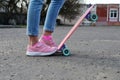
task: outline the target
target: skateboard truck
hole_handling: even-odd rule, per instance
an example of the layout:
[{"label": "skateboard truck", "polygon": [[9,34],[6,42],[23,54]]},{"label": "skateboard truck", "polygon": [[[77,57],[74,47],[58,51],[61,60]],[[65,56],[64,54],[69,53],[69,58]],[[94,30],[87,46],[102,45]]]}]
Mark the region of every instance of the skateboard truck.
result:
[{"label": "skateboard truck", "polygon": [[58,52],[62,52],[64,56],[69,56],[71,54],[69,49],[68,48],[64,43],[62,46],[58,51]]}]

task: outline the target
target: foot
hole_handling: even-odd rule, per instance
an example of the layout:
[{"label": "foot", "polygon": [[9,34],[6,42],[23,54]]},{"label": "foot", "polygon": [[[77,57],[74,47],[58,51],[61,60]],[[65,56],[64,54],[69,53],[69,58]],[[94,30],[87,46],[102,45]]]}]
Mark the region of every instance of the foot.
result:
[{"label": "foot", "polygon": [[56,43],[54,42],[52,36],[49,36],[45,37],[47,36],[42,36],[39,41],[42,41],[46,44],[51,47],[57,47]]},{"label": "foot", "polygon": [[45,44],[43,41],[41,41],[37,42],[35,45],[31,46],[28,46],[26,54],[28,56],[47,56],[51,55],[55,53],[57,49],[56,47],[51,47]]}]

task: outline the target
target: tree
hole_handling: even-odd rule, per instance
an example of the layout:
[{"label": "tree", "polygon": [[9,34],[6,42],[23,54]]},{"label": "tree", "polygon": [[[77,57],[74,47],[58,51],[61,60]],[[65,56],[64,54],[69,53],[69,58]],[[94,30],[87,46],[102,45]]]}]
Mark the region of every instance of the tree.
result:
[{"label": "tree", "polygon": [[[27,13],[24,11],[26,6],[27,7],[28,7],[28,3],[27,0],[21,0],[23,1],[19,0],[0,0],[0,8],[4,8],[5,12],[8,13]],[[26,9],[27,9],[27,8],[26,7]]]},{"label": "tree", "polygon": [[[0,0],[0,8],[3,8],[8,15],[5,17],[9,17],[7,18],[11,17],[11,14],[16,13],[21,13],[19,14],[23,13],[26,14],[27,13],[28,5],[28,3],[29,5],[28,0]],[[70,21],[75,18],[76,18],[76,16],[80,13],[80,9],[81,5],[80,6],[79,0],[66,0],[65,3],[62,8],[60,12],[60,15],[65,19],[63,20],[68,19]],[[46,0],[46,2],[43,6],[43,9],[41,13],[41,20],[43,20],[43,22],[44,22],[47,11],[49,5],[51,0]]]},{"label": "tree", "polygon": [[[15,19],[13,20],[17,23],[18,21],[18,23],[22,23],[23,21],[23,19],[20,19],[23,18],[23,17],[20,16],[25,16],[27,12],[28,2],[27,0],[0,0],[0,9],[5,11],[1,13],[1,16],[4,17],[4,21],[5,23],[3,24],[9,24],[11,20]],[[18,16],[21,17],[21,18],[19,18],[18,17]]]},{"label": "tree", "polygon": [[79,0],[67,0],[64,4],[64,5],[61,10],[60,13],[60,14],[64,19],[64,23],[66,18],[67,19],[70,21],[73,19],[75,19],[78,14],[80,14],[80,10],[81,4],[80,5]]}]

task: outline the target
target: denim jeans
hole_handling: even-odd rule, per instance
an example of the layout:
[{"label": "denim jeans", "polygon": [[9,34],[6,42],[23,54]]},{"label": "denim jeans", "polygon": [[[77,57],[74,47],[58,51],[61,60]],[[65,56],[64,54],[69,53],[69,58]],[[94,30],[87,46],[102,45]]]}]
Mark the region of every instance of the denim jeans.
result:
[{"label": "denim jeans", "polygon": [[[28,8],[27,21],[27,35],[29,35],[38,36],[39,32],[39,26],[40,18],[42,7],[44,3],[44,0],[30,0],[30,3]],[[44,30],[50,31],[54,31],[55,26],[56,22],[56,19],[61,8],[64,3],[64,0],[51,0],[51,2],[48,9],[46,17],[44,26]]]}]

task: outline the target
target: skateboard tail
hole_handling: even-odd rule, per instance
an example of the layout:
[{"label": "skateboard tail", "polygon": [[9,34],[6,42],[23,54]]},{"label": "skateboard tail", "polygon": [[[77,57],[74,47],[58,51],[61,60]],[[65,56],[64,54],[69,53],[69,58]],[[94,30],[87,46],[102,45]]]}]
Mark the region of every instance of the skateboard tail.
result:
[{"label": "skateboard tail", "polygon": [[75,31],[79,26],[80,25],[82,21],[91,10],[94,6],[94,4],[89,8],[88,9],[79,19],[76,23],[71,29],[66,36],[59,45],[58,48],[59,51],[62,46],[70,37]]}]

